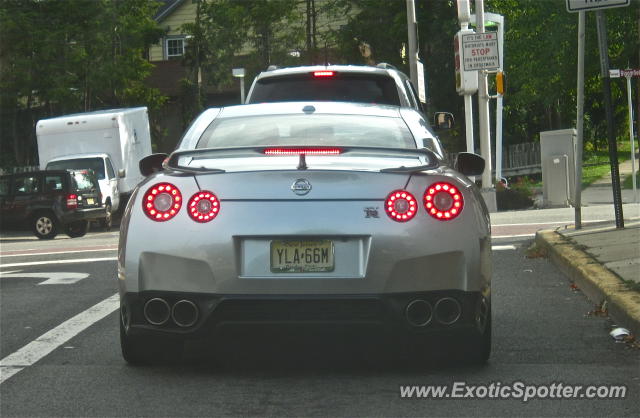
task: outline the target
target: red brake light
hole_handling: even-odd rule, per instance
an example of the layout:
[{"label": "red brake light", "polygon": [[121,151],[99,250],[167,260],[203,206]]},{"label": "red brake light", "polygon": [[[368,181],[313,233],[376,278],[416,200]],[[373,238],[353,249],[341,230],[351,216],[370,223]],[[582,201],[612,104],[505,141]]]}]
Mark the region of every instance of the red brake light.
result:
[{"label": "red brake light", "polygon": [[409,192],[402,190],[395,190],[385,199],[385,210],[388,216],[392,219],[399,222],[406,222],[412,219],[417,212],[417,202],[414,196]]},{"label": "red brake light", "polygon": [[194,194],[190,199],[187,206],[189,215],[194,221],[204,223],[213,220],[218,214],[220,210],[220,203],[217,197],[212,192],[206,191],[201,191]]},{"label": "red brake light", "polygon": [[75,194],[70,194],[67,196],[66,205],[67,209],[76,209],[78,206],[77,195]]},{"label": "red brake light", "polygon": [[323,70],[325,71],[317,71],[313,72],[314,77],[332,77],[336,74],[335,73],[334,71]]},{"label": "red brake light", "polygon": [[303,154],[306,155],[338,155],[343,151],[338,148],[267,148],[263,151],[265,155],[274,155],[278,156],[295,155]]},{"label": "red brake light", "polygon": [[432,185],[427,189],[424,195],[424,207],[431,216],[439,220],[451,220],[458,216],[461,212],[464,206],[464,201],[463,196],[457,187],[449,183],[440,182]]},{"label": "red brake light", "polygon": [[147,190],[143,198],[142,204],[144,213],[151,219],[159,222],[166,221],[174,217],[180,210],[182,203],[182,197],[178,188],[172,184],[168,183],[158,183]]}]

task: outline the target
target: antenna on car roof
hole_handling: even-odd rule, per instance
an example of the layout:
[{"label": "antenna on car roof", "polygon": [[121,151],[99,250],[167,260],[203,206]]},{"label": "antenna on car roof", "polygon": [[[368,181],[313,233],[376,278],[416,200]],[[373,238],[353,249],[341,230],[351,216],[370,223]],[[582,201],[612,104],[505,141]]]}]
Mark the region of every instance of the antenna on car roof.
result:
[{"label": "antenna on car roof", "polygon": [[272,71],[278,69],[278,66],[276,65],[269,65],[267,69],[267,71]]}]

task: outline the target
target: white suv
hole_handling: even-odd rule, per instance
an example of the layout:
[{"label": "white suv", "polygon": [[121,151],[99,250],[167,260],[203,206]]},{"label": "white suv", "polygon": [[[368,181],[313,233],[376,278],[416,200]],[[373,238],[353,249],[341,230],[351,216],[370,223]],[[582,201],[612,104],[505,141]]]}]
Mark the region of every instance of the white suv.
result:
[{"label": "white suv", "polygon": [[424,112],[414,87],[406,75],[389,64],[382,63],[375,66],[338,65],[294,67],[278,69],[274,68],[260,73],[254,80],[246,99],[246,103],[282,102],[299,101],[335,101],[382,104],[413,108],[424,114]]}]

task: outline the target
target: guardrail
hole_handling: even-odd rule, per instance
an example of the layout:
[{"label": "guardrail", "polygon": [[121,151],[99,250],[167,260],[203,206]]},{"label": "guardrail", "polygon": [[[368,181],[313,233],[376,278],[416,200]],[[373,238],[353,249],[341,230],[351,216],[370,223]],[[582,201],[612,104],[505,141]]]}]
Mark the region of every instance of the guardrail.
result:
[{"label": "guardrail", "polygon": [[[530,142],[511,145],[503,149],[502,168],[502,176],[508,176],[541,173],[541,165],[540,142]],[[454,153],[448,155],[451,162],[455,161],[456,154]],[[495,153],[492,162],[493,171],[495,172]]]}]

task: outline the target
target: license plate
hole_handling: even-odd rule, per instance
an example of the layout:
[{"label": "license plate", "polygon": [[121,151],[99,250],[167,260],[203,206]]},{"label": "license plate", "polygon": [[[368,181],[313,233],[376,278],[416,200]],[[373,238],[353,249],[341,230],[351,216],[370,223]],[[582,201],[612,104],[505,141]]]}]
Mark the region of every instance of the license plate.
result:
[{"label": "license plate", "polygon": [[92,205],[94,204],[94,199],[92,198],[87,198],[86,200],[87,204]]},{"label": "license plate", "polygon": [[271,252],[271,272],[281,273],[330,272],[334,270],[334,249],[333,242],[329,240],[275,240],[271,242],[270,250]]}]

